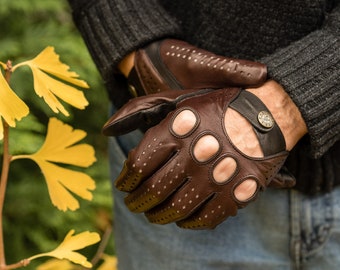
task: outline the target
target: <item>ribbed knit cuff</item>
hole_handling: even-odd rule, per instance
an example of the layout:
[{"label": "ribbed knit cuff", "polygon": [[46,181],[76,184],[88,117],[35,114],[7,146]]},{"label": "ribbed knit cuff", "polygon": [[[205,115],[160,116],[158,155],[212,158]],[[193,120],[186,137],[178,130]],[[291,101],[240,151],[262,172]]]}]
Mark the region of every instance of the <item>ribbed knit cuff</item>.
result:
[{"label": "ribbed knit cuff", "polygon": [[318,158],[328,150],[339,138],[340,122],[339,123],[340,113],[340,80],[339,76],[340,64],[340,48],[339,37],[334,33],[323,31],[315,31],[305,38],[266,58],[261,60],[268,65],[269,76],[280,83],[288,93],[299,109],[307,125],[311,146],[311,154],[314,158]]},{"label": "ribbed knit cuff", "polygon": [[92,57],[104,79],[111,75],[119,61],[130,52],[154,40],[178,34],[178,28],[174,20],[163,9],[156,0],[138,0],[140,1],[128,0],[121,1],[115,0],[82,0],[68,0],[72,8],[74,21],[83,37]]}]

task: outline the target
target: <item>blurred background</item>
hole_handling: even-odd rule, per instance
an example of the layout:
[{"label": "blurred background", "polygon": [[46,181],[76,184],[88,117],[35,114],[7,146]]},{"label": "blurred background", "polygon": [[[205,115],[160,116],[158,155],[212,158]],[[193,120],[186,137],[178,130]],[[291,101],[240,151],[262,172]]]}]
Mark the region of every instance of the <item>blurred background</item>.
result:
[{"label": "blurred background", "polygon": [[[89,134],[82,142],[88,143],[95,147],[97,162],[88,169],[82,170],[90,175],[96,181],[97,189],[93,192],[94,198],[91,202],[80,199],[80,209],[74,212],[62,212],[53,207],[50,201],[45,180],[36,164],[27,160],[19,160],[12,163],[10,173],[4,208],[4,229],[6,256],[7,264],[13,263],[35,254],[52,250],[60,243],[70,229],[75,229],[77,233],[84,231],[95,231],[102,235],[106,229],[110,227],[112,222],[112,206],[111,187],[108,174],[107,153],[106,148],[107,140],[101,133],[101,128],[107,118],[108,100],[102,81],[82,40],[73,23],[67,0],[0,0],[0,61],[5,62],[10,59],[14,65],[20,62],[34,58],[38,54],[47,46],[53,46],[61,61],[66,64],[90,85],[90,90],[83,90],[90,104],[84,111],[67,107],[71,115],[66,118],[59,114],[57,118],[71,125],[75,128],[84,130]],[[32,153],[39,149],[45,136],[48,118],[54,115],[51,111],[34,92],[33,87],[32,74],[28,68],[20,68],[12,75],[11,86],[30,107],[31,114],[18,124],[17,129],[11,129],[11,150],[14,154],[23,153]],[[96,253],[96,245],[81,252],[90,259]],[[109,243],[106,249],[106,253],[111,255],[115,253],[111,234]],[[24,269],[35,269],[36,265],[43,263],[47,259],[41,259]]]}]

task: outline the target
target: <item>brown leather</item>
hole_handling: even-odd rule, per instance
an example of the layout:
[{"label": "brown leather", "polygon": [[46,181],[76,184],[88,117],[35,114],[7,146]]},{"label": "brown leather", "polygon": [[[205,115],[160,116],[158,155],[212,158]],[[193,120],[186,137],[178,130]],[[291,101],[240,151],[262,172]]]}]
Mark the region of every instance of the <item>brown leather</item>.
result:
[{"label": "brown leather", "polygon": [[[248,203],[256,199],[259,192],[265,189],[282,166],[288,154],[282,143],[281,132],[272,133],[268,131],[279,127],[275,124],[267,130],[261,130],[262,133],[267,133],[271,140],[272,148],[271,153],[263,158],[254,158],[246,156],[231,143],[224,128],[224,115],[226,108],[240,99],[244,99],[243,91],[238,88],[230,88],[212,91],[206,91],[181,100],[176,105],[176,109],[169,113],[161,123],[147,131],[144,137],[138,146],[130,152],[123,169],[115,184],[118,189],[129,193],[125,200],[126,205],[132,212],[145,212],[146,217],[153,223],[163,224],[174,222],[181,228],[198,229],[214,228],[228,217],[236,215],[237,209],[245,207]],[[219,142],[219,150],[210,158],[203,162],[197,160],[193,151],[196,142],[207,133],[211,135]],[[191,131],[182,136],[177,135],[171,127],[175,116],[180,112],[187,109],[196,114],[197,122]],[[225,157],[232,157],[236,162],[237,166],[236,170],[231,177],[221,184],[215,181],[212,172],[216,165]],[[256,193],[246,201],[238,201],[234,195],[235,188],[247,178],[255,180],[257,185]],[[249,102],[256,100],[255,107],[259,106],[258,111],[254,110],[256,114],[266,109],[263,103],[259,103],[256,96],[247,97]],[[244,112],[242,106],[238,110],[243,115],[250,113]],[[257,129],[257,125],[252,125]]]},{"label": "brown leather", "polygon": [[[146,130],[146,127],[154,126],[164,119],[168,113],[174,110],[179,102],[185,99],[200,95],[212,91],[212,89],[207,89],[195,90],[189,89],[191,90],[173,91],[172,90],[150,95],[138,97],[132,99],[108,120],[103,127],[102,133],[107,136],[119,136],[137,129],[142,129]],[[288,170],[283,167],[273,179],[269,185],[269,187],[280,188],[290,188],[294,187],[296,183],[296,179]],[[232,106],[236,108],[239,98],[233,102]],[[263,148],[270,147],[271,143],[267,141],[268,145],[267,147],[263,141]],[[260,138],[260,142],[264,140]],[[261,137],[260,133],[257,134]],[[244,111],[247,108],[243,108]]]},{"label": "brown leather", "polygon": [[205,50],[193,46],[186,42],[174,39],[165,39],[151,44],[137,51],[135,55],[135,63],[128,79],[130,87],[134,96],[138,96],[155,93],[168,90],[213,88],[216,89],[235,86],[242,87],[253,87],[261,84],[266,80],[267,72],[266,66],[261,63],[245,60],[225,57],[217,55]]},{"label": "brown leather", "polygon": [[179,102],[185,99],[195,96],[200,96],[204,93],[212,91],[214,89],[203,89],[199,90],[187,89],[188,90],[176,91],[171,90],[134,98],[130,100],[112,116],[108,120],[104,125],[102,131],[105,136],[117,136],[122,135],[137,129],[143,129],[147,126],[150,127],[155,125],[165,118],[168,113],[174,110]]}]

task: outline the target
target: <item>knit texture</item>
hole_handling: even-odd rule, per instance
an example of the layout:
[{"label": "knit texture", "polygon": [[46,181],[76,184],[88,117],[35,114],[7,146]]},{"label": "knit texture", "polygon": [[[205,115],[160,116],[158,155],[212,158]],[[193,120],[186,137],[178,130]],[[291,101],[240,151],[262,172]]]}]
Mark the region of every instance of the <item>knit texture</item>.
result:
[{"label": "knit texture", "polygon": [[324,24],[324,17],[329,16],[327,12],[331,7],[331,3],[326,1],[322,4],[318,1],[297,2],[293,5],[291,1],[285,0],[279,2],[270,0],[254,1],[239,1],[240,3],[233,1],[215,1],[213,5],[205,1],[164,1],[164,7],[155,0],[136,1],[130,0],[104,0],[82,1],[70,0],[74,13],[74,19],[87,44],[96,64],[106,81],[111,80],[117,63],[129,52],[153,40],[171,36],[179,36],[181,28],[185,39],[216,53],[254,59],[260,59],[269,66],[270,76],[282,84],[300,110],[307,124],[311,141],[311,151],[314,157],[320,156],[339,139],[339,60],[340,56],[339,29],[339,9],[334,12]]},{"label": "knit texture", "polygon": [[[125,78],[117,73],[116,66],[126,54],[158,39],[169,37],[179,38],[199,47],[222,55],[260,61],[267,64],[270,77],[279,82],[284,88],[298,107],[308,127],[308,136],[299,143],[296,152],[302,153],[294,156],[295,172],[306,170],[307,165],[300,168],[298,163],[314,165],[306,161],[306,151],[313,158],[324,158],[317,161],[323,171],[316,173],[320,177],[315,181],[319,184],[328,181],[327,187],[339,177],[339,157],[333,153],[338,144],[340,129],[339,63],[340,57],[340,13],[339,0],[306,0],[302,1],[282,0],[217,0],[213,1],[199,0],[184,1],[174,0],[69,0],[73,11],[74,20],[87,45],[94,60],[104,79],[113,102],[118,107],[125,103],[129,97]],[[326,173],[332,168],[333,174]],[[325,163],[332,163],[329,167]]]},{"label": "knit texture", "polygon": [[132,0],[117,1],[103,0],[80,0],[82,1],[69,0],[74,12],[74,20],[81,33],[82,33],[87,46],[100,72],[104,78],[111,76],[116,67],[117,63],[127,54],[136,48],[144,45],[155,39],[158,39],[176,32],[177,25],[173,20],[155,0],[136,1]]},{"label": "knit texture", "polygon": [[339,139],[340,121],[340,93],[339,88],[340,78],[339,74],[340,66],[340,43],[338,37],[328,35],[321,31],[316,31],[309,35],[302,41],[297,42],[290,46],[264,59],[263,62],[267,63],[270,76],[281,84],[293,100],[297,105],[307,125],[312,148],[308,150],[316,157],[319,157]]}]

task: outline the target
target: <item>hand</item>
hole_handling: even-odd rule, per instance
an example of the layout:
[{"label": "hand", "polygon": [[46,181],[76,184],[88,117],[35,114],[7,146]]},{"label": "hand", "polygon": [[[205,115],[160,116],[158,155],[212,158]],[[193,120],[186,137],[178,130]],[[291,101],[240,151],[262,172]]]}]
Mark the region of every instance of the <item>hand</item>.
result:
[{"label": "hand", "polygon": [[[268,111],[265,105],[247,91],[241,91],[237,89],[222,90],[201,92],[193,98],[188,96],[177,103],[177,109],[168,115],[163,122],[146,133],[145,137],[137,148],[131,152],[123,170],[116,183],[119,189],[129,192],[126,202],[131,211],[144,212],[151,222],[163,224],[176,221],[179,226],[186,228],[213,228],[230,215],[235,215],[238,208],[243,207],[256,198],[258,192],[266,187],[280,167],[288,153],[285,149],[285,141],[278,126],[273,122],[270,114],[265,114],[269,126],[268,130],[256,120],[259,110]],[[246,116],[254,127],[255,133],[251,130],[238,129],[239,134],[246,134],[244,139],[255,144],[244,147],[233,138],[233,131],[228,124],[230,120],[239,118],[239,122],[245,128],[250,125],[241,115]]]},{"label": "hand", "polygon": [[216,89],[233,86],[246,87],[261,85],[266,80],[266,66],[261,63],[232,58],[223,57],[193,46],[183,41],[172,39],[166,39],[151,44],[130,54],[120,63],[119,67],[122,72],[128,79],[130,90],[134,96],[139,96],[169,90],[215,88]]}]

